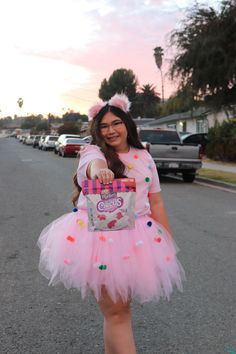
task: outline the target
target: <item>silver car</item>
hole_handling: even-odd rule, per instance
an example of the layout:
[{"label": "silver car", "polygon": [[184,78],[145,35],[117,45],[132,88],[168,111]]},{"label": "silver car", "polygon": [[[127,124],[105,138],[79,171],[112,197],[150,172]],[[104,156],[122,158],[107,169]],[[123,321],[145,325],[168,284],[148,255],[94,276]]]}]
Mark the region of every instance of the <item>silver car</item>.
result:
[{"label": "silver car", "polygon": [[54,150],[56,141],[58,140],[58,136],[48,135],[47,135],[42,143],[42,150],[46,151],[49,150]]}]

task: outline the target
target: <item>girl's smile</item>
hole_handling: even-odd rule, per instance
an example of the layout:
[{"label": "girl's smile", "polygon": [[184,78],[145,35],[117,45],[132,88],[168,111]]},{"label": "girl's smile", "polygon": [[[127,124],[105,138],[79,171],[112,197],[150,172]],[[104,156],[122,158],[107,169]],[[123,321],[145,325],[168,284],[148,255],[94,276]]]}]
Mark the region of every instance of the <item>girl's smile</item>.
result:
[{"label": "girl's smile", "polygon": [[101,135],[104,139],[107,144],[115,148],[116,152],[126,152],[130,149],[129,148],[127,140],[128,133],[125,125],[121,119],[110,112],[107,112],[104,116],[100,124],[100,129]]}]

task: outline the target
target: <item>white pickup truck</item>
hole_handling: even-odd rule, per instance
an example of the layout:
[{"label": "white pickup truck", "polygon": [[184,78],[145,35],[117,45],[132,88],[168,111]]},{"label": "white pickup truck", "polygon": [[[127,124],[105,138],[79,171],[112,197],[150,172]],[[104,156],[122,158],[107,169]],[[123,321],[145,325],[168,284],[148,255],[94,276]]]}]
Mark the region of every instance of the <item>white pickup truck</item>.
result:
[{"label": "white pickup truck", "polygon": [[202,161],[201,160],[202,156],[201,145],[184,145],[177,131],[168,129],[152,128],[138,128],[139,135],[142,142],[145,147],[150,153],[154,160],[156,164],[159,174],[181,173],[184,181],[187,182],[193,182],[195,178],[196,174],[196,170],[200,169],[202,165]]}]

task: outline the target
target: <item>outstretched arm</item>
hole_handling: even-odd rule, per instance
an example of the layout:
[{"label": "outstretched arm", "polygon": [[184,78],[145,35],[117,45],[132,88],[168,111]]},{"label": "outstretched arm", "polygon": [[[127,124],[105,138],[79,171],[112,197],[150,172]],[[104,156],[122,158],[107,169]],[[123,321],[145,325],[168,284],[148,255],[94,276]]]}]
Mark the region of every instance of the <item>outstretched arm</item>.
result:
[{"label": "outstretched arm", "polygon": [[171,235],[172,234],[171,229],[168,218],[167,214],[162,197],[160,192],[156,192],[158,193],[150,193],[149,202],[150,202],[151,216],[152,218],[164,226],[170,234]]},{"label": "outstretched arm", "polygon": [[88,179],[94,179],[98,178],[100,183],[106,184],[111,183],[114,179],[114,174],[109,168],[108,170],[107,162],[101,159],[96,159],[92,161],[91,161],[88,166],[86,171]]}]

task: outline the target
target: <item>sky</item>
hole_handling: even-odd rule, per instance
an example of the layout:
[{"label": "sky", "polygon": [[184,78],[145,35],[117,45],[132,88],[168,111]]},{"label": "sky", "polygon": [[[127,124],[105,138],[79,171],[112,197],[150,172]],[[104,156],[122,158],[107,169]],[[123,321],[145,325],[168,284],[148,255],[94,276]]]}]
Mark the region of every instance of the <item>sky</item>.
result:
[{"label": "sky", "polygon": [[[139,87],[145,84],[151,84],[155,86],[157,92],[161,93],[161,78],[153,57],[153,49],[157,46],[162,46],[165,50],[163,69],[164,73],[168,73],[168,66],[173,55],[173,51],[168,46],[168,37],[171,31],[177,28],[186,14],[186,9],[192,6],[195,1],[189,0],[78,0],[9,0],[0,2],[0,118],[10,115],[24,116],[34,114],[42,114],[46,117],[49,113],[61,116],[69,110],[86,114],[90,106],[98,100],[98,91],[104,78],[108,79],[114,70],[121,68],[132,69],[139,81]],[[169,81],[165,74],[165,98],[169,97],[176,89],[176,84]],[[216,5],[217,0],[200,0],[200,4]],[[17,103],[19,97],[23,98],[23,105],[21,109]]]}]

